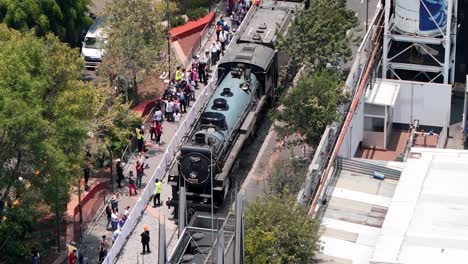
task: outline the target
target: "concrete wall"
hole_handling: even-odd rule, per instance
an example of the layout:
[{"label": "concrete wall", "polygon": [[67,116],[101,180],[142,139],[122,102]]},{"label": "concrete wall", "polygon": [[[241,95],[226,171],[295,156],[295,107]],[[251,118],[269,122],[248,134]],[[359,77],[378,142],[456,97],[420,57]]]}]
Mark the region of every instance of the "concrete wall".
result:
[{"label": "concrete wall", "polygon": [[341,146],[339,153],[340,156],[347,158],[352,158],[354,155],[359,145],[363,138],[364,134],[364,100],[362,96],[349,128]]},{"label": "concrete wall", "polygon": [[384,141],[385,135],[385,134],[386,133],[382,132],[364,131],[363,145],[367,147],[374,147],[378,149],[385,149],[385,144],[384,146],[385,139]]},{"label": "concrete wall", "polygon": [[451,85],[450,85],[404,81],[393,80],[391,81],[400,84],[400,89],[398,98],[395,105],[393,116],[393,123],[411,124],[415,119],[419,119],[420,125],[444,127],[449,122],[451,103]]}]

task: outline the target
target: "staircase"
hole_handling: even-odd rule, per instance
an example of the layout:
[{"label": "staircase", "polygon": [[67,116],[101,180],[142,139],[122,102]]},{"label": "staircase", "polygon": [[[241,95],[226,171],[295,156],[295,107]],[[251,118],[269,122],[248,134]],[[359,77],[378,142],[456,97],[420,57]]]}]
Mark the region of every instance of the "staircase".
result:
[{"label": "staircase", "polygon": [[371,176],[374,176],[374,171],[383,174],[386,178],[395,180],[399,180],[401,174],[400,170],[390,168],[383,166],[377,165],[370,162],[361,161],[350,159],[341,159],[341,169],[344,170],[358,173]]}]

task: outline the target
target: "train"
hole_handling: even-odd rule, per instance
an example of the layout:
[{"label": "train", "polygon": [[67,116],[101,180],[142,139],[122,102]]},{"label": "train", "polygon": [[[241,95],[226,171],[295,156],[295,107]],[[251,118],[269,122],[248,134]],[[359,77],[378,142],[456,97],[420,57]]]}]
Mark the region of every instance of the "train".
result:
[{"label": "train", "polygon": [[296,14],[306,6],[300,1],[275,1],[265,0],[258,6],[253,6],[244,20],[243,24],[237,33],[238,37],[231,44],[219,62],[216,73],[218,77],[216,87],[209,101],[199,115],[197,120],[181,145],[175,161],[169,173],[168,182],[172,188],[172,198],[165,203],[178,209],[180,187],[184,185],[186,196],[186,207],[195,211],[208,211],[213,204],[216,209],[223,204],[233,181],[231,172],[236,166],[239,152],[253,135],[260,116],[263,110],[273,104],[276,90],[278,86],[280,73],[289,60],[288,55],[276,49],[280,35],[284,36]]}]

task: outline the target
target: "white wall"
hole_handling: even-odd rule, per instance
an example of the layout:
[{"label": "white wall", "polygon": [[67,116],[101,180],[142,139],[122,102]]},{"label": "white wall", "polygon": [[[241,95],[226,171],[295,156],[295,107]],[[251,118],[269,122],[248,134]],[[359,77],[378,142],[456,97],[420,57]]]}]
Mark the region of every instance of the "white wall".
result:
[{"label": "white wall", "polygon": [[353,118],[349,128],[344,139],[339,152],[339,155],[346,158],[352,158],[354,155],[360,142],[362,141],[364,132],[364,100],[362,96]]},{"label": "white wall", "polygon": [[393,122],[395,123],[412,124],[414,119],[419,119],[419,124],[422,125],[444,127],[449,122],[451,103],[451,85],[427,83],[393,80],[386,80],[400,84],[399,95],[395,104],[393,115]]}]

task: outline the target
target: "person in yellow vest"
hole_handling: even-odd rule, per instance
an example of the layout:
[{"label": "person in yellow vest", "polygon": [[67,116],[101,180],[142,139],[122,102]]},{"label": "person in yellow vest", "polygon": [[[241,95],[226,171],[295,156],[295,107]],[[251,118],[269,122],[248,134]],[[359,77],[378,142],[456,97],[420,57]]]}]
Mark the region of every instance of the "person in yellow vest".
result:
[{"label": "person in yellow vest", "polygon": [[137,139],[138,152],[143,152],[144,144],[144,126],[141,126],[141,128],[138,128],[138,126],[135,130]]},{"label": "person in yellow vest", "polygon": [[175,80],[177,81],[181,81],[183,76],[181,70],[180,71],[180,66],[178,66],[175,73]]},{"label": "person in yellow vest", "polygon": [[[158,180],[160,179],[156,179],[155,186],[153,201],[153,207],[156,207],[161,205],[160,198],[161,193],[162,189],[162,183]],[[158,201],[157,206],[156,204],[156,200]]]}]

